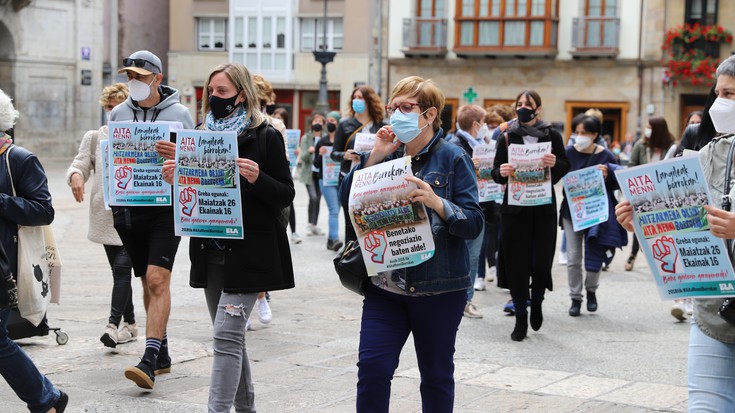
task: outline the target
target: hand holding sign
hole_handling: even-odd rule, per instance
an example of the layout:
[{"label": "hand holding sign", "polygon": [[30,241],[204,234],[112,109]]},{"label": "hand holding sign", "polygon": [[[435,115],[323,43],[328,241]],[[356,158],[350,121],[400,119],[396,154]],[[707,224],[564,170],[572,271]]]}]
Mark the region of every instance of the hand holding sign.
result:
[{"label": "hand holding sign", "polygon": [[676,269],[676,262],[678,254],[673,237],[664,236],[660,238],[653,244],[652,249],[654,259],[661,262],[660,268],[663,272],[674,273]]},{"label": "hand holding sign", "polygon": [[197,201],[197,190],[191,187],[186,187],[180,192],[179,197],[179,202],[182,206],[181,210],[183,214],[187,216],[191,216],[196,205]]},{"label": "hand holding sign", "polygon": [[365,250],[372,254],[371,261],[378,263],[383,263],[387,246],[387,241],[385,235],[383,231],[372,231],[364,238],[364,242]]},{"label": "hand holding sign", "polygon": [[117,182],[117,187],[120,189],[126,189],[128,184],[132,180],[133,176],[132,169],[131,167],[126,165],[121,167],[116,170],[114,176]]}]

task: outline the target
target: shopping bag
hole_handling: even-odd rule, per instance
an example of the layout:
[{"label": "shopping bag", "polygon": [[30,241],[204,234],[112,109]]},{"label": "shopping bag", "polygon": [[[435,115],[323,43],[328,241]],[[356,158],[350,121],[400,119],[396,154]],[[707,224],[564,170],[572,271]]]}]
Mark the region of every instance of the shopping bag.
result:
[{"label": "shopping bag", "polygon": [[50,279],[50,269],[46,242],[44,234],[46,230],[45,226],[19,226],[18,235],[18,261],[17,276],[18,298],[18,308],[22,317],[37,326],[43,321],[51,295],[49,287]]}]

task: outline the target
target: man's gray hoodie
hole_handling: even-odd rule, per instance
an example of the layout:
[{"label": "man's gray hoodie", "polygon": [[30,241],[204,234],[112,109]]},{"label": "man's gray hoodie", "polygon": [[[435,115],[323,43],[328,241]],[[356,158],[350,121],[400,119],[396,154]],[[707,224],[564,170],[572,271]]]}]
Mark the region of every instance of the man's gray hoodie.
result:
[{"label": "man's gray hoodie", "polygon": [[153,107],[146,110],[140,107],[129,96],[124,102],[113,109],[110,115],[110,121],[123,122],[131,121],[136,122],[153,122],[158,121],[181,122],[184,129],[194,129],[194,123],[188,109],[180,103],[179,92],[175,89],[165,85],[160,85],[158,91],[161,96],[161,101]]}]

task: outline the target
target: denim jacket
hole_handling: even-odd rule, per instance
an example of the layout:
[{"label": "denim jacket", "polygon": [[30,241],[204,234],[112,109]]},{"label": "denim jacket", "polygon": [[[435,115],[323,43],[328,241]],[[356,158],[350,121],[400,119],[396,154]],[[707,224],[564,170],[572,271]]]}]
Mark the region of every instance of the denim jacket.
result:
[{"label": "denim jacket", "polygon": [[[435,246],[435,253],[431,259],[414,267],[405,268],[407,294],[440,293],[467,289],[472,285],[469,276],[469,256],[465,240],[477,238],[482,227],[483,214],[478,201],[478,191],[476,177],[471,159],[463,150],[455,145],[445,144],[438,147],[416,176],[431,185],[435,194],[442,198],[446,220],[442,220],[436,212],[427,208]],[[356,169],[361,169],[369,157],[369,153],[362,153],[360,163],[345,178],[340,188],[340,198],[343,203],[347,203],[353,175]],[[413,158],[414,162],[428,153],[430,147],[443,138],[443,132],[440,128],[429,143]],[[387,157],[383,162],[403,157],[404,151],[403,147]]]}]

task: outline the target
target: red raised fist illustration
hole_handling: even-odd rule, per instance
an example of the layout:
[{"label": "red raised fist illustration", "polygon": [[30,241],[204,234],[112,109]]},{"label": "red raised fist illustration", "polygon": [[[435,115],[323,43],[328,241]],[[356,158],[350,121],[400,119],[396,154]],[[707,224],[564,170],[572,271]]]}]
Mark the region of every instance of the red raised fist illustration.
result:
[{"label": "red raised fist illustration", "polygon": [[517,182],[515,182],[511,184],[511,192],[512,196],[516,201],[520,200],[525,190],[525,185],[522,185],[524,184]]},{"label": "red raised fist illustration", "polygon": [[664,236],[655,241],[652,247],[653,257],[660,262],[660,267],[662,271],[669,273],[675,273],[676,269],[676,261],[678,257],[678,252],[673,237]]},{"label": "red raised fist illustration", "polygon": [[114,177],[117,181],[117,187],[120,189],[126,189],[129,183],[133,177],[132,168],[126,165],[119,168],[115,171]]},{"label": "red raised fist illustration", "polygon": [[365,250],[371,253],[371,261],[377,263],[383,263],[387,246],[387,240],[384,231],[371,231],[364,239],[364,246]]},{"label": "red raised fist illustration", "polygon": [[197,190],[191,187],[186,187],[180,192],[179,197],[179,202],[181,205],[181,212],[187,216],[191,216],[197,203]]}]

